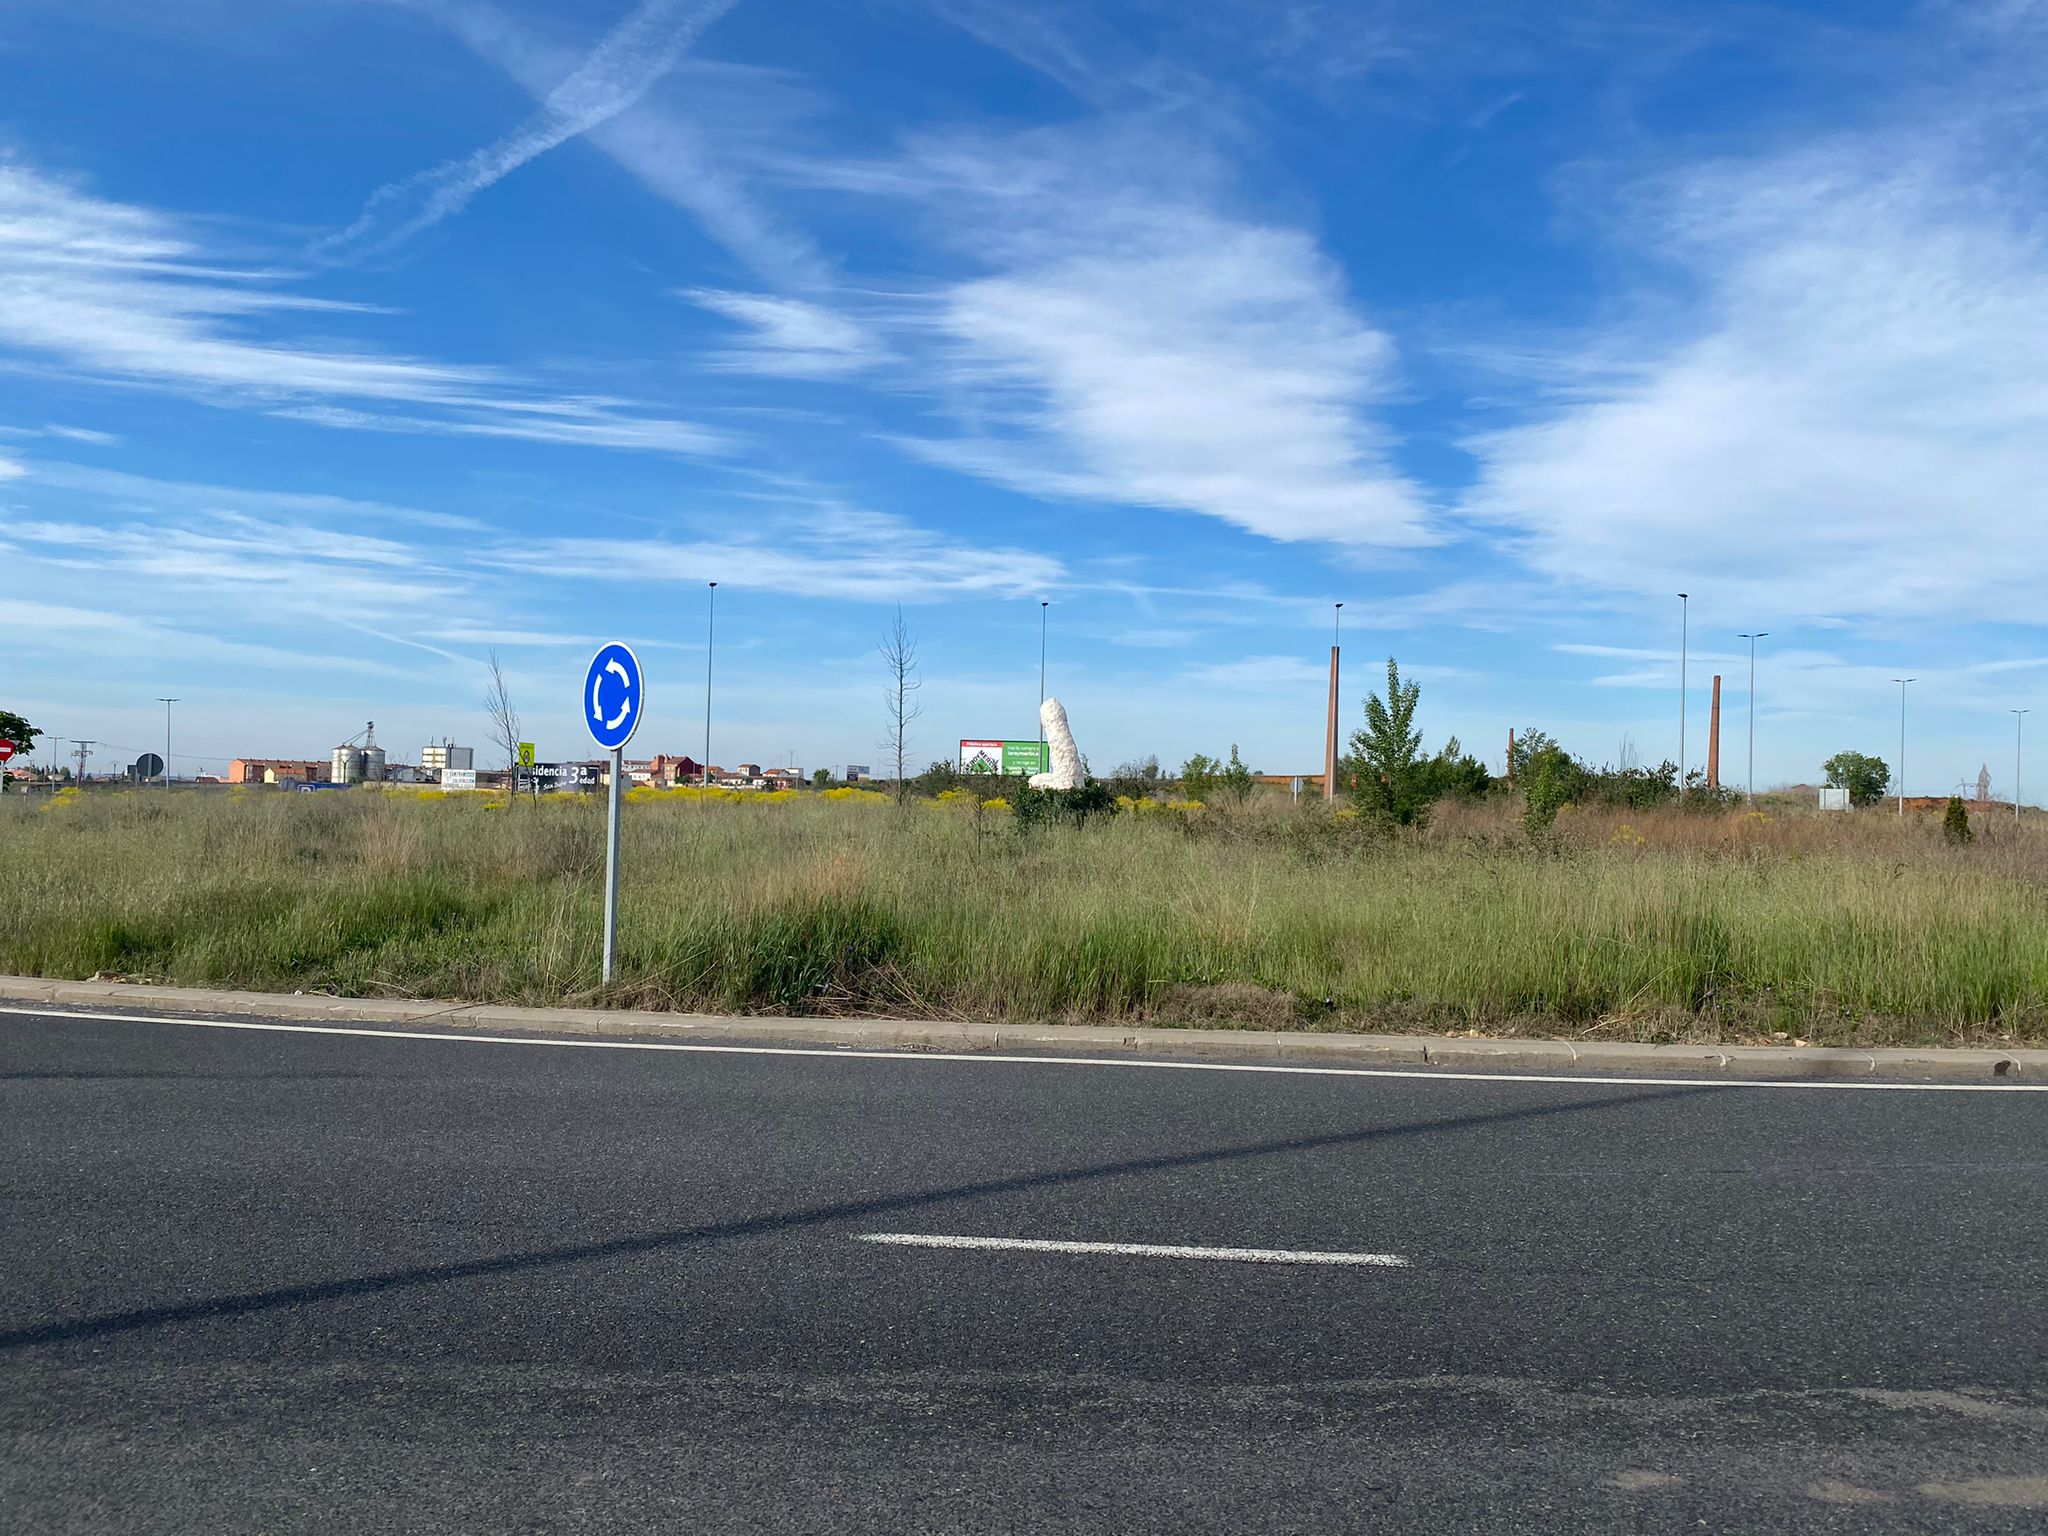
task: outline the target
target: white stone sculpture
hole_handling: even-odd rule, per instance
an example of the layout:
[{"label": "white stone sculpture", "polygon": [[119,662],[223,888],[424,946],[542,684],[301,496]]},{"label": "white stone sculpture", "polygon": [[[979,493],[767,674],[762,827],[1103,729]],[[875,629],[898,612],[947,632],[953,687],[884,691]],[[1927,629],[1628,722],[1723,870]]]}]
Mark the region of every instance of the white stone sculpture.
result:
[{"label": "white stone sculpture", "polygon": [[1080,787],[1085,782],[1085,774],[1063,705],[1055,698],[1046,698],[1041,705],[1041,724],[1050,751],[1051,771],[1032,775],[1028,782],[1032,787],[1050,789],[1072,789]]}]

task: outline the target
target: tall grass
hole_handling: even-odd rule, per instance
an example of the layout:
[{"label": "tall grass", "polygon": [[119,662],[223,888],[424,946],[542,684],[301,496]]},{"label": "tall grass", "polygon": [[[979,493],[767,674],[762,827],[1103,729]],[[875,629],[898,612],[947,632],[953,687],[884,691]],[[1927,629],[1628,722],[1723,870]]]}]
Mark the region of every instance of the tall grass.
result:
[{"label": "tall grass", "polygon": [[[658,799],[625,810],[618,1003],[671,1008],[1335,1028],[1427,1028],[1662,1038],[1796,1037],[1819,1041],[2048,1040],[2048,837],[2006,829],[1965,850],[1943,847],[1937,828],[1874,818],[1563,817],[1555,833],[1532,841],[1501,811],[1447,812],[1427,834],[1385,840],[1317,811],[1232,818],[1162,813],[1024,830],[970,805],[896,807],[801,798],[790,804]],[[567,796],[528,804],[363,792],[321,795],[97,793],[55,804],[0,801],[0,971],[74,977],[108,974],[195,984],[544,1003],[597,1000],[602,806]]]}]

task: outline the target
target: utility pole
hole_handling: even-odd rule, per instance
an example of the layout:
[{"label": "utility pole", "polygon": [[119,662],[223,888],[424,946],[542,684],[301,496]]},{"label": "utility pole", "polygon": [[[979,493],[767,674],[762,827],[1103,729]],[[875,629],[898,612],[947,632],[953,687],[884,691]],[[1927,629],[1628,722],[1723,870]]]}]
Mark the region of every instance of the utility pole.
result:
[{"label": "utility pole", "polygon": [[1900,700],[1900,728],[1898,802],[1897,812],[1899,819],[1903,821],[1903,808],[1905,779],[1906,685],[1917,679],[1913,678],[1895,678],[1901,689]]},{"label": "utility pole", "polygon": [[1754,735],[1755,713],[1755,643],[1758,639],[1767,637],[1770,632],[1746,632],[1738,636],[1750,642],[1748,722],[1748,777],[1747,798],[1750,805],[1754,806]]},{"label": "utility pole", "polygon": [[91,748],[99,743],[92,740],[69,739],[77,749],[78,762],[76,784],[82,789],[84,783],[86,763]]},{"label": "utility pole", "polygon": [[2020,824],[2021,762],[2021,737],[2024,715],[2031,710],[2019,707],[2008,710],[2015,715],[2015,777],[2013,790],[2015,826]]},{"label": "utility pole", "polygon": [[718,583],[714,580],[709,582],[709,596],[707,614],[707,654],[704,761],[702,765],[702,783],[708,786],[711,780],[712,662],[713,645],[715,638],[715,591]]},{"label": "utility pole", "polygon": [[166,743],[164,753],[164,770],[163,775],[165,787],[168,793],[171,782],[171,706],[180,700],[174,697],[168,698],[159,697],[159,701],[166,704]]}]

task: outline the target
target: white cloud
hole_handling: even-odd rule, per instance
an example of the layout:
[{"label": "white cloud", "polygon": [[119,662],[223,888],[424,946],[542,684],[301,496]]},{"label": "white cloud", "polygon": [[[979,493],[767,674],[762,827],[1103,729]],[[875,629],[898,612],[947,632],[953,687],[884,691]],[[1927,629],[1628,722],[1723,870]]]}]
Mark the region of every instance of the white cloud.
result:
[{"label": "white cloud", "polygon": [[709,289],[683,290],[679,296],[749,329],[748,345],[711,353],[707,359],[715,369],[800,379],[835,378],[870,368],[888,356],[886,346],[862,324],[842,313],[813,302],[791,298]]},{"label": "white cloud", "polygon": [[21,476],[27,472],[24,467],[19,461],[0,455],[0,481]]},{"label": "white cloud", "polygon": [[529,541],[483,557],[486,563],[546,577],[582,581],[705,583],[849,601],[924,602],[962,597],[1040,593],[1061,585],[1065,572],[1059,560],[1027,550],[962,544],[889,515],[828,505],[802,515],[734,519],[734,531],[692,540],[575,538]]},{"label": "white cloud", "polygon": [[1568,402],[1536,420],[1474,441],[1482,471],[1466,507],[1475,516],[1514,528],[1526,559],[1557,580],[1645,594],[1711,589],[1724,606],[1763,615],[2039,621],[2048,549],[2037,536],[2039,489],[2048,479],[2048,398],[2037,355],[2048,328],[2048,235],[2032,215],[2037,196],[1942,143],[1845,143],[1764,162],[1699,168],[1636,207],[1637,237],[1673,264],[1696,303],[1679,323],[1598,335],[1559,364]]},{"label": "white cloud", "polygon": [[931,295],[931,351],[970,430],[952,439],[898,439],[921,456],[1031,493],[1200,512],[1270,538],[1396,547],[1433,542],[1420,493],[1390,461],[1388,436],[1371,411],[1398,388],[1391,341],[1355,313],[1339,271],[1305,231],[1233,216],[1221,172],[1170,123],[1099,134],[1036,133],[994,143],[953,138],[923,147],[902,166],[865,179],[866,189],[916,197],[942,237],[985,272]]},{"label": "white cloud", "polygon": [[[292,310],[353,311],[358,307],[278,292],[276,274],[235,272],[212,265],[171,219],[149,210],[99,199],[19,165],[0,162],[0,346],[75,374],[172,390],[210,402],[257,406],[278,414],[337,411],[331,423],[693,454],[720,452],[730,440],[706,428],[621,412],[617,401],[548,397],[502,369],[251,335],[252,323]],[[399,412],[364,412],[333,404],[337,400],[404,408]]]}]

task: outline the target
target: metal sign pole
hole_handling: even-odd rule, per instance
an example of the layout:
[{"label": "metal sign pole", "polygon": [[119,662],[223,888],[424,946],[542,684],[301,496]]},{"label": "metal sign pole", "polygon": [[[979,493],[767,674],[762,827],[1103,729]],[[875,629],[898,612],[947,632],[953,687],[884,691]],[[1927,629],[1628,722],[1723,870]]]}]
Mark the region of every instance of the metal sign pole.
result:
[{"label": "metal sign pole", "polygon": [[607,987],[613,981],[615,963],[622,764],[622,746],[612,750],[608,821],[603,940],[602,980]]}]

